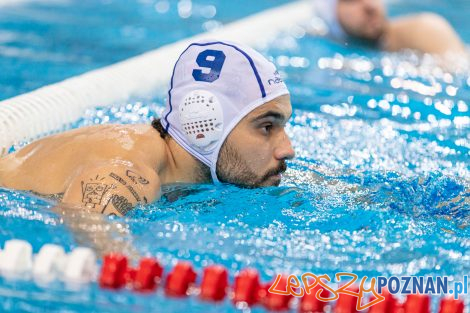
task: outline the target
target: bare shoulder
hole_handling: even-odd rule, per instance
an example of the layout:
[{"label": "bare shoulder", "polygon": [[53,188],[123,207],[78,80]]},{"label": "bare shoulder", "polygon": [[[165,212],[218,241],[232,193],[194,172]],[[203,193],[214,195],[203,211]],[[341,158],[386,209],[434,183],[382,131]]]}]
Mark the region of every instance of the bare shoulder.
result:
[{"label": "bare shoulder", "polygon": [[418,22],[424,25],[428,25],[428,27],[441,28],[452,28],[452,27],[448,21],[442,16],[436,13],[430,12],[422,12],[424,13],[417,14],[416,17],[417,22]]},{"label": "bare shoulder", "polygon": [[421,13],[414,14],[410,14],[401,16],[394,19],[394,21],[398,21],[409,24],[414,24],[421,23],[419,24],[426,23],[434,24],[436,23],[440,23],[449,25],[448,21],[442,16],[436,13],[432,12],[419,12]]},{"label": "bare shoulder", "polygon": [[396,50],[406,48],[418,50],[425,53],[440,54],[444,54],[448,52],[453,52],[460,53],[464,51],[464,46],[458,35],[450,24],[445,18],[438,14],[430,12],[424,12],[422,13],[405,16],[394,19],[392,25],[398,47]]},{"label": "bare shoulder", "polygon": [[[427,12],[421,12],[423,13],[402,16],[394,19],[393,22],[395,28],[401,32],[418,32],[423,36],[423,32],[443,32],[453,31],[453,29],[449,22],[443,17],[437,13]],[[432,35],[429,33],[427,33],[427,35]]]},{"label": "bare shoulder", "polygon": [[126,215],[136,204],[146,204],[156,200],[160,197],[160,180],[156,171],[147,165],[140,162],[140,164],[125,160],[114,160],[110,162],[90,164],[82,168],[70,179],[62,201],[67,204],[83,206],[96,212],[107,214]]},{"label": "bare shoulder", "polygon": [[[165,142],[151,125],[127,125],[112,124],[108,125],[95,125],[81,128],[46,137],[32,143],[19,150],[0,159],[0,184],[13,189],[32,190],[41,194],[48,194],[63,193],[68,187],[67,182],[78,173],[83,173],[85,168],[98,167],[104,162],[111,164],[108,160],[127,160],[132,163],[134,167],[144,168],[148,167],[157,169],[164,168],[167,158],[167,146]],[[116,164],[110,167],[115,168]]]}]

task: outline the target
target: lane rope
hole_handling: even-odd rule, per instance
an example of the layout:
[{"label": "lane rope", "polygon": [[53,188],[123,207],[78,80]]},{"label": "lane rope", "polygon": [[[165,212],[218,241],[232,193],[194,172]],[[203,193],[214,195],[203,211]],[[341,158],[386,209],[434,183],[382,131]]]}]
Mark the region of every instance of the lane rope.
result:
[{"label": "lane rope", "polygon": [[[164,268],[156,258],[150,257],[141,258],[137,267],[132,267],[126,256],[119,253],[112,253],[104,256],[103,260],[97,262],[95,254],[90,248],[77,247],[67,254],[62,246],[51,244],[44,244],[35,256],[31,244],[23,240],[12,239],[5,242],[4,249],[0,251],[0,274],[9,279],[34,279],[36,283],[44,285],[59,279],[66,283],[72,283],[79,286],[94,283],[107,290],[119,290],[124,288],[141,293],[155,293],[160,286],[165,296],[182,299],[191,296],[199,298],[201,301],[219,303],[227,298],[238,308],[243,308],[261,305],[268,310],[277,311],[296,310],[300,313],[314,312],[359,313],[356,309],[357,297],[341,294],[334,304],[330,307],[324,302],[317,299],[316,294],[320,293],[321,297],[326,298],[331,296],[329,292],[318,285],[300,298],[271,293],[267,291],[273,282],[261,283],[259,274],[255,269],[245,268],[236,273],[232,285],[229,280],[229,271],[224,266],[216,264],[205,266],[198,284],[199,275],[190,261],[179,261],[164,276]],[[431,299],[429,295],[408,295],[404,302],[400,302],[389,293],[384,291],[385,300],[369,308],[366,313],[431,313]],[[455,300],[450,297],[440,299],[438,313],[463,313],[465,308],[463,300]],[[286,290],[288,285],[287,276],[282,276],[277,286],[277,290]],[[348,290],[359,292],[358,286],[352,286]]]}]

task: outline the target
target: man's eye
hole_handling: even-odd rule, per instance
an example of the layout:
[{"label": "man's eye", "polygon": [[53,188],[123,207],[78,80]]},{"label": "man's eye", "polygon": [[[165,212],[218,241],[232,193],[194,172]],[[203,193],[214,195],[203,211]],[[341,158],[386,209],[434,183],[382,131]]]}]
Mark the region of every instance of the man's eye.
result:
[{"label": "man's eye", "polygon": [[267,134],[268,133],[270,132],[273,126],[272,124],[267,124],[262,126],[262,131]]}]

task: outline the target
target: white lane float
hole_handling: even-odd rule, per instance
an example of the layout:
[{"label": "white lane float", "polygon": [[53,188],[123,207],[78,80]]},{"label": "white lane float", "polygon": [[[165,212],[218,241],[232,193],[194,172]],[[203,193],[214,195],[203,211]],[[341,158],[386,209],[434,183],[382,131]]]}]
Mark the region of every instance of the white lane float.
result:
[{"label": "white lane float", "polygon": [[34,259],[33,268],[33,276],[35,280],[40,283],[48,283],[53,281],[60,277],[64,269],[67,260],[67,256],[63,248],[63,247],[53,244],[45,244],[40,250]]},{"label": "white lane float", "polygon": [[77,247],[67,255],[63,247],[53,244],[45,244],[36,255],[33,256],[33,250],[31,244],[26,241],[14,239],[5,242],[4,249],[0,251],[0,275],[9,278],[24,278],[28,279],[32,277],[38,284],[46,284],[59,279],[67,283],[76,284],[86,284],[96,280],[97,270],[98,268],[96,254],[92,249],[84,247]]},{"label": "white lane float", "polygon": [[32,268],[33,260],[32,248],[31,244],[26,241],[22,240],[13,239],[5,242],[4,250],[2,252],[0,256],[0,272],[3,276],[7,277],[14,276],[22,276],[26,275],[30,273]]},{"label": "white lane float", "polygon": [[97,263],[96,256],[92,249],[84,247],[77,247],[67,256],[67,260],[63,272],[65,281],[72,283],[84,284],[96,280],[97,268]]}]

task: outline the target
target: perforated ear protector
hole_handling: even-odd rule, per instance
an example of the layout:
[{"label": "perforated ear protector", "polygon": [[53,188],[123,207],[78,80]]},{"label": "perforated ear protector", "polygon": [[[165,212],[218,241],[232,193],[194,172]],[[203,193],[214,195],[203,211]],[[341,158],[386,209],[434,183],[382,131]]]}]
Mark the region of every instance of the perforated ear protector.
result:
[{"label": "perforated ear protector", "polygon": [[179,115],[182,128],[188,141],[193,146],[202,149],[207,152],[215,148],[215,145],[222,136],[223,132],[223,114],[221,106],[216,96],[208,91],[204,90],[194,90],[187,94],[179,108]]}]

